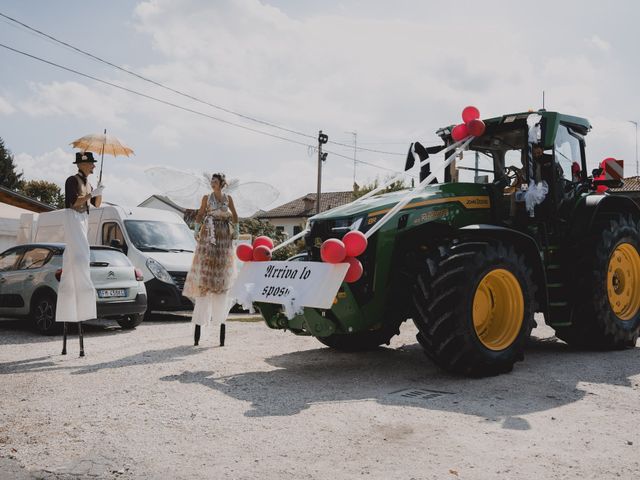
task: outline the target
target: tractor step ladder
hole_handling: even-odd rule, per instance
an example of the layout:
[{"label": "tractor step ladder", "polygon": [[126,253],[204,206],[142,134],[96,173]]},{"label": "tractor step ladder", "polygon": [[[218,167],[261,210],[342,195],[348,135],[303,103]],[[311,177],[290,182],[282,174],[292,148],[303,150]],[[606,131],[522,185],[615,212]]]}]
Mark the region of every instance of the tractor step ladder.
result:
[{"label": "tractor step ladder", "polygon": [[543,248],[544,254],[546,275],[547,281],[548,308],[549,316],[548,323],[553,326],[563,326],[570,325],[570,320],[571,310],[569,300],[569,293],[566,287],[565,280],[560,262],[560,248],[556,245],[550,245]]}]

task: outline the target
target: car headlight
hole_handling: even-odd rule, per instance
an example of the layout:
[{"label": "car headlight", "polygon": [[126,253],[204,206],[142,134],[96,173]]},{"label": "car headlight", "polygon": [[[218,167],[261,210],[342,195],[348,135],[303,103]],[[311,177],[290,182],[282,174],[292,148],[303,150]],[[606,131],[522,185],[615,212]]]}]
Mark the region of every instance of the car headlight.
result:
[{"label": "car headlight", "polygon": [[175,284],[172,278],[165,268],[158,262],[152,258],[148,258],[146,262],[147,269],[148,268],[156,279],[166,283]]}]

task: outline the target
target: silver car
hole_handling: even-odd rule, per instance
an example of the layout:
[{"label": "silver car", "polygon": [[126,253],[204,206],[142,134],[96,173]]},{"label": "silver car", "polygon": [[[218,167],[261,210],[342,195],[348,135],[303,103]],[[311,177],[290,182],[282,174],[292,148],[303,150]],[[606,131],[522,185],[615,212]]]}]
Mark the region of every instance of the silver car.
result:
[{"label": "silver car", "polygon": [[[0,254],[0,317],[26,317],[30,318],[36,330],[43,334],[50,335],[59,332],[62,324],[55,322],[55,313],[57,293],[60,277],[62,273],[62,254],[64,250],[64,244],[55,243],[22,244],[9,249]],[[90,250],[90,270],[91,278],[96,290],[97,313],[99,318],[114,318],[123,329],[133,329],[141,323],[147,307],[147,296],[142,274],[120,250],[104,246],[92,246]]]}]

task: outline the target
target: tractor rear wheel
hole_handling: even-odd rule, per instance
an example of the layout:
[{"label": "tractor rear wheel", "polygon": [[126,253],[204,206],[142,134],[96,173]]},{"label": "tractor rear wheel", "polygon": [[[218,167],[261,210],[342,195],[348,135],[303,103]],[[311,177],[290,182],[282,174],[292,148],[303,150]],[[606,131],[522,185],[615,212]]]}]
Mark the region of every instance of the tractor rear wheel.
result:
[{"label": "tractor rear wheel", "polygon": [[596,225],[597,234],[586,241],[578,253],[581,261],[577,262],[576,270],[578,282],[576,293],[576,306],[573,326],[556,328],[556,336],[574,346],[603,349],[619,349],[636,346],[640,325],[640,238],[638,225],[630,216],[618,215],[614,218],[602,221]]},{"label": "tractor rear wheel", "polygon": [[534,324],[535,298],[535,287],[531,270],[526,263],[525,256],[517,254],[514,248],[499,242],[483,242],[463,240],[440,247],[426,259],[426,268],[419,274],[413,291],[414,321],[419,331],[418,339],[428,357],[441,367],[452,372],[472,376],[494,375],[511,371],[515,362],[523,359],[523,351]]}]

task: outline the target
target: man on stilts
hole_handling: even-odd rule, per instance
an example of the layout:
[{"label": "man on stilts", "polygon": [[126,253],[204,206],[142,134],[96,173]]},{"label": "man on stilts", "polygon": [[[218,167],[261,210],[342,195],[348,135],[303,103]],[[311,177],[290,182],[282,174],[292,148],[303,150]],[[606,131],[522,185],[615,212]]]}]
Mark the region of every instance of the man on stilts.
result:
[{"label": "man on stilts", "polygon": [[88,181],[88,176],[93,173],[96,163],[91,152],[76,152],[76,163],[78,168],[78,173],[67,178],[65,185],[64,233],[65,241],[65,248],[63,256],[62,274],[58,291],[56,311],[56,322],[63,322],[63,347],[62,354],[66,355],[67,323],[77,323],[78,327],[80,350],[80,357],[84,357],[84,350],[82,328],[82,322],[87,320],[96,319],[97,315],[96,306],[96,292],[90,277],[90,252],[88,238],[89,210],[91,205],[99,207],[101,203],[103,186],[99,184],[95,190]]}]

